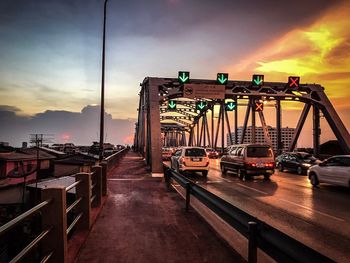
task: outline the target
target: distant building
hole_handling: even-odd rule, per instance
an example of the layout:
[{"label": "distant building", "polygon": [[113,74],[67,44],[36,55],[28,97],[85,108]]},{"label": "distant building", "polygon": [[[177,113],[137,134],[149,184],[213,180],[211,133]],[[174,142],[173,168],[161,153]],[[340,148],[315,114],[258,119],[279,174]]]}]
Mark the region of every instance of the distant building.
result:
[{"label": "distant building", "polygon": [[[285,128],[281,128],[281,138],[282,144],[283,146],[282,151],[288,151],[288,149],[291,143],[295,130],[295,128],[283,127]],[[273,149],[276,153],[277,149],[277,129],[273,127],[269,126],[268,125],[268,129]],[[257,143],[268,143],[265,139],[264,132],[262,127],[256,127],[255,132],[256,139],[255,137],[256,144]],[[252,127],[248,126],[246,130],[244,141],[243,143],[251,143],[252,137]],[[239,143],[242,136],[243,127],[239,127],[238,130],[237,136],[238,140],[237,140]],[[233,132],[232,131],[231,136],[233,143],[235,140],[235,133]],[[227,144],[230,145],[230,144],[229,134],[227,137]]]},{"label": "distant building", "polygon": [[97,165],[99,160],[98,156],[94,155],[90,155],[86,153],[76,153],[55,161],[54,164],[54,175],[55,177],[59,177],[66,176],[81,172],[91,172],[91,167]]},{"label": "distant building", "polygon": [[[53,171],[52,160],[56,158],[56,157],[45,152],[41,150],[37,151],[37,148],[28,148],[26,149],[20,149],[7,152],[0,152],[0,187],[18,184],[20,183],[32,181],[38,178],[43,178],[49,176]],[[39,160],[39,167],[37,171],[38,164],[37,161]]]},{"label": "distant building", "polygon": [[0,142],[0,146],[9,146],[9,143],[7,142]]}]

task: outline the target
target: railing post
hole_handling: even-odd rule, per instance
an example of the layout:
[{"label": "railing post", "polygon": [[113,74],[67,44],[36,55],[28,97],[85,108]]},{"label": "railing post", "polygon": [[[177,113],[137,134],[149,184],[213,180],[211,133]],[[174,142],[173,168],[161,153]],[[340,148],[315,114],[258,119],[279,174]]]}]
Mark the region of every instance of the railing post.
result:
[{"label": "railing post", "polygon": [[41,195],[42,201],[47,200],[51,200],[51,202],[43,209],[42,214],[42,230],[51,229],[47,236],[45,241],[42,246],[43,252],[44,255],[53,252],[52,257],[50,262],[59,263],[67,263],[67,226],[66,203],[66,191],[65,187],[58,186],[54,188],[49,188],[43,189]]},{"label": "railing post", "polygon": [[91,215],[91,195],[92,197],[91,190],[91,174],[89,173],[79,173],[77,174],[76,175],[76,181],[82,180],[81,181],[81,183],[76,186],[76,197],[77,199],[82,198],[81,202],[78,204],[77,209],[77,214],[81,213],[82,211],[83,215],[78,224],[77,228],[80,230],[85,230],[90,228],[91,224],[90,213]]},{"label": "railing post", "polygon": [[190,197],[191,185],[190,183],[186,183],[186,211],[189,211],[190,201]]},{"label": "railing post", "polygon": [[166,186],[169,191],[170,187],[170,182],[171,178],[170,174],[171,172],[169,168],[169,167],[164,166],[164,178]]},{"label": "railing post", "polygon": [[101,206],[102,201],[102,167],[100,166],[93,166],[92,169],[92,171],[96,173],[94,175],[96,183],[95,189],[95,193],[96,195],[95,202],[96,206]]},{"label": "railing post", "polygon": [[107,196],[107,171],[108,173],[107,168],[107,162],[103,161],[100,164],[102,168],[102,196]]},{"label": "railing post", "polygon": [[248,242],[248,263],[256,263],[257,261],[257,246],[258,248],[257,239],[257,223],[255,222],[248,222],[249,237]]}]

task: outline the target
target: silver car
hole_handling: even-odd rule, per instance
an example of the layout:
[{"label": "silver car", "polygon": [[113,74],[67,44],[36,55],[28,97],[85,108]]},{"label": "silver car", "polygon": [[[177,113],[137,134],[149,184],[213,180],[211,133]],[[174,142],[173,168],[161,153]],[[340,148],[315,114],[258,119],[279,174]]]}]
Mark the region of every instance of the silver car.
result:
[{"label": "silver car", "polygon": [[322,182],[337,185],[343,186],[350,187],[350,155],[339,155],[330,158],[319,164],[314,166],[310,167],[307,173],[311,184],[315,186]]},{"label": "silver car", "polygon": [[198,147],[183,147],[176,150],[176,151],[171,158],[171,168],[175,169],[178,172],[201,172],[204,177],[207,177],[209,169],[209,159],[206,152],[204,148]]}]

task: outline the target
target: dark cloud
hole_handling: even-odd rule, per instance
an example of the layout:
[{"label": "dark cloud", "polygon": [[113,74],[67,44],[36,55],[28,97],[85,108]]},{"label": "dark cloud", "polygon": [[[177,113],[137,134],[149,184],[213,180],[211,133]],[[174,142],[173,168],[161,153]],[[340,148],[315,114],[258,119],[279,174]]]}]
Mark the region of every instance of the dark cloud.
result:
[{"label": "dark cloud", "polygon": [[22,110],[17,107],[15,106],[4,105],[0,105],[0,111],[10,112],[17,113],[15,112],[19,112]]},{"label": "dark cloud", "polygon": [[[349,61],[350,55],[350,34],[348,34],[347,37],[347,39],[338,45],[332,50],[327,54],[326,58],[325,58],[327,62],[335,66],[338,65],[340,65]],[[350,71],[350,69],[347,70]]]},{"label": "dark cloud", "polygon": [[[176,37],[203,27],[208,27],[208,34],[219,39],[227,39],[235,30],[244,33],[238,37],[245,39],[247,33],[252,32],[256,33],[256,41],[266,40],[270,36],[310,22],[330,7],[342,1],[314,0],[306,1],[302,0],[288,1],[269,0],[261,1],[243,1],[221,0],[215,1],[207,0],[175,1],[153,0],[146,1],[132,0],[122,2],[115,0],[109,0],[108,5],[108,28],[109,32],[119,37],[128,36],[151,36],[159,38]],[[35,31],[39,34],[49,35],[51,33],[68,30],[72,33],[76,30],[83,30],[91,36],[100,37],[102,27],[103,1],[93,0],[78,0],[74,1],[62,0],[51,1],[41,0],[2,0],[0,4],[0,27],[5,27],[16,24],[30,30],[29,34]]]},{"label": "dark cloud", "polygon": [[[83,108],[81,112],[57,111],[52,111],[48,110],[43,113],[39,113],[31,117],[26,117],[15,115],[19,109],[6,106],[0,106],[0,135],[0,141],[7,141],[16,146],[20,146],[22,141],[28,141],[30,134],[36,133],[53,134],[56,142],[64,142],[63,137],[69,138],[68,141],[76,144],[85,145],[90,145],[92,141],[99,139],[99,118],[100,110],[99,106],[89,106]],[[116,144],[124,144],[126,138],[134,134],[135,120],[129,119],[124,120],[120,119],[113,119],[110,114],[105,113],[105,131],[106,141]]]}]

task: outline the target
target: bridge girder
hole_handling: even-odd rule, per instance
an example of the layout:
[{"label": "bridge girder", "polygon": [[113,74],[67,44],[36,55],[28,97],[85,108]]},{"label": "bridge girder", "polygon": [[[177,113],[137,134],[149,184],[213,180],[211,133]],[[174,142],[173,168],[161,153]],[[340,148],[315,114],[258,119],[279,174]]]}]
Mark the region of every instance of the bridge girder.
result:
[{"label": "bridge girder", "polygon": [[[208,104],[208,110],[212,111],[214,105],[221,105],[220,108],[223,112],[223,100],[202,98],[192,99],[183,98],[183,93],[184,85],[179,83],[177,79],[171,78],[145,78],[142,84],[139,109],[144,109],[139,112],[139,119],[135,137],[136,149],[153,149],[148,151],[143,151],[146,156],[147,161],[154,164],[161,157],[154,152],[160,152],[161,143],[157,143],[157,148],[152,143],[152,141],[158,141],[156,137],[160,138],[161,130],[165,130],[164,126],[169,125],[168,121],[175,123],[191,135],[193,139],[195,127],[197,128],[197,138],[204,130],[204,138],[206,127],[208,122],[206,113],[196,111],[195,106],[196,100],[206,100]],[[312,106],[314,109],[313,113],[314,117],[314,131],[319,125],[319,111],[322,112],[345,152],[350,154],[350,136],[340,118],[324,92],[324,88],[320,85],[316,84],[300,84],[298,90],[288,87],[286,83],[276,82],[265,82],[264,86],[257,88],[253,87],[251,81],[237,81],[233,80],[228,82],[225,86],[225,99],[231,99],[237,102],[244,100],[248,101],[247,110],[252,107],[251,103],[255,100],[261,100],[276,101],[277,119],[277,127],[281,128],[280,101],[297,101],[305,104],[308,109]],[[294,148],[299,135],[304,123],[302,119],[307,115],[308,110],[304,110],[293,138],[290,150]],[[170,100],[176,100],[178,107],[174,113],[167,111],[166,103]],[[210,80],[191,79],[191,83],[196,84],[217,84],[216,81]],[[229,121],[227,115],[220,112],[218,121],[222,121],[222,131],[224,128],[224,123]],[[317,154],[320,132],[314,132],[314,147]],[[237,135],[237,109],[235,112],[235,130]],[[252,117],[255,125],[255,111],[252,110]],[[278,145],[279,151],[281,146],[279,131]],[[214,116],[212,116],[212,139],[213,137],[213,120]],[[154,126],[155,119],[158,119],[159,124]],[[268,133],[265,126],[264,133],[268,138]],[[159,166],[151,171],[159,172]],[[265,123],[263,115],[259,114],[260,118]],[[150,117],[153,112],[153,118],[147,118],[147,113]],[[199,125],[203,126],[199,132]],[[249,114],[245,117],[248,121]],[[218,134],[219,125],[216,133]]]}]

